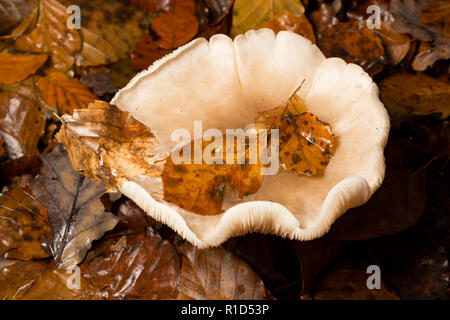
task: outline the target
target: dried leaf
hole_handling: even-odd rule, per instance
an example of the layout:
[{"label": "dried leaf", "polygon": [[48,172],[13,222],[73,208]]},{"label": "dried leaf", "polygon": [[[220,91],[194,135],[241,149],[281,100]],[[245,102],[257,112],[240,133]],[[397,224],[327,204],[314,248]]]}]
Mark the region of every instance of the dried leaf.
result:
[{"label": "dried leaf", "polygon": [[379,36],[386,48],[386,50],[393,64],[395,65],[401,62],[406,56],[410,49],[411,45],[411,39],[406,35],[395,32],[392,28],[391,23],[385,22],[381,22],[381,28],[373,31]]},{"label": "dried leaf", "polygon": [[8,84],[23,80],[30,75],[35,73],[45,62],[48,56],[47,54],[27,53],[14,52],[5,50],[0,53],[0,83]]},{"label": "dried leaf", "polygon": [[279,148],[279,157],[283,167],[288,171],[293,171],[298,174],[311,175],[316,175],[322,173],[335,151],[336,146],[332,129],[330,125],[319,120],[316,116],[309,112],[294,115],[288,111],[278,122],[276,126],[279,130],[279,137],[280,141]]},{"label": "dried leaf", "polygon": [[412,115],[420,115],[439,114],[443,120],[450,115],[449,100],[450,102],[450,85],[446,83],[421,73],[414,74],[404,73],[396,73],[382,80],[380,87],[380,94],[382,99],[390,114],[392,121],[400,121]]},{"label": "dried leaf", "polygon": [[[172,161],[172,156],[169,156],[166,160],[162,174],[162,178],[164,195],[164,200],[171,202],[184,209],[198,214],[207,215],[213,215],[222,213],[223,194],[227,183],[235,190],[240,198],[256,192],[261,185],[264,176],[262,173],[263,167],[259,161],[259,158],[256,164],[250,164],[249,160],[250,148],[258,148],[246,145],[246,150],[238,150],[237,143],[235,143],[233,164],[226,164],[226,152],[222,152],[222,155],[216,155],[222,159],[222,164],[212,163],[214,159],[208,159],[209,156],[205,150],[209,146],[210,142],[202,140],[202,162],[199,164],[195,164],[195,141],[191,142],[191,160],[190,164],[181,163],[177,164]],[[222,150],[227,150],[226,137],[223,137],[223,143]],[[246,163],[240,164],[238,163],[242,156]],[[183,151],[175,150],[174,154]]]},{"label": "dried leaf", "polygon": [[[37,13],[37,0],[3,0],[0,9],[0,21],[2,21],[0,28],[0,38],[8,38],[12,37],[19,36],[22,34],[14,30],[19,30],[22,24],[33,12]],[[23,31],[22,32],[26,31],[25,24],[22,27]]]},{"label": "dried leaf", "polygon": [[187,299],[206,300],[204,299],[237,300],[263,299],[268,295],[262,281],[243,260],[234,256],[223,248],[212,248],[204,250],[200,250],[186,243],[184,243],[177,248],[182,258],[181,277],[178,295],[178,299]]},{"label": "dried leaf", "polygon": [[112,229],[117,223],[118,219],[113,214],[106,212],[99,198],[104,191],[103,185],[94,183],[72,169],[69,158],[61,145],[57,145],[52,152],[42,157],[43,165],[40,176],[33,181],[30,186],[34,196],[41,202],[48,212],[49,220],[52,227],[52,241],[50,249],[58,268],[71,268],[82,261],[93,240],[101,238],[104,233]]},{"label": "dried leaf", "polygon": [[80,283],[80,290],[70,289],[67,284],[71,281],[74,276],[70,273],[63,270],[54,270],[47,263],[31,261],[26,262],[22,261],[18,261],[0,269],[0,299],[15,300],[94,300],[102,298],[98,294],[98,289],[93,286],[81,276]]},{"label": "dried leaf", "polygon": [[231,34],[232,38],[239,34],[242,34],[251,29],[260,29],[270,21],[274,19],[275,16],[286,13],[299,16],[304,14],[304,8],[300,1],[294,0],[275,0],[271,1],[249,0],[236,0],[233,9],[233,17]]},{"label": "dried leaf", "polygon": [[165,49],[172,50],[190,41],[196,34],[198,30],[198,21],[193,13],[183,8],[175,7],[167,13],[164,13],[151,21],[151,26],[160,38],[157,43],[161,48]]},{"label": "dried leaf", "polygon": [[70,70],[75,60],[73,55],[81,49],[81,39],[78,30],[74,29],[72,30],[68,28],[66,22],[69,16],[65,7],[55,0],[42,0],[40,4],[40,15],[35,28],[29,33],[24,35],[17,39],[15,43],[18,49],[27,51],[44,52],[51,52],[51,59],[52,69],[60,71],[65,71]]},{"label": "dried leaf", "polygon": [[87,88],[82,85],[78,79],[71,78],[60,72],[54,72],[39,80],[39,88],[46,103],[60,114],[66,114],[64,113],[72,114],[75,109],[87,108],[89,103],[95,101],[97,97],[90,92]]},{"label": "dried leaf", "polygon": [[435,62],[442,59],[446,59],[450,58],[450,42],[445,41],[440,45],[434,47],[427,42],[421,41],[419,47],[418,52],[414,59],[412,64],[412,68],[417,71],[425,71],[428,67],[432,66]]},{"label": "dried leaf", "polygon": [[90,282],[101,289],[102,294],[108,299],[175,299],[180,280],[180,257],[171,243],[158,237],[139,234],[134,236],[124,237],[101,250],[98,255],[83,263],[81,267],[82,273]]},{"label": "dried leaf", "polygon": [[76,65],[83,67],[96,66],[114,63],[127,57],[143,32],[140,25],[146,17],[146,12],[128,4],[124,1],[118,1],[98,0],[94,1],[86,0],[62,0],[62,3],[67,6],[72,5],[79,5],[83,16],[80,32],[83,40],[81,51],[76,57]]},{"label": "dried leaf", "polygon": [[106,94],[115,94],[118,90],[112,83],[109,69],[104,71],[102,71],[91,73],[81,77],[80,82],[85,86],[92,89],[95,95],[100,97]]},{"label": "dried leaf", "polygon": [[50,256],[41,248],[40,241],[41,237],[50,237],[51,233],[49,222],[46,217],[40,214],[38,202],[27,190],[16,188],[0,195],[0,237],[2,240],[0,243],[0,255],[9,259],[19,259],[24,260],[44,258]]},{"label": "dried leaf", "polygon": [[350,21],[337,24],[328,29],[323,33],[318,35],[318,44],[325,56],[330,57],[341,57],[347,62],[359,64],[363,68],[372,75],[381,71],[385,62],[384,55],[384,49],[380,39],[370,30],[368,29],[363,21]]},{"label": "dried leaf", "polygon": [[172,51],[161,48],[150,36],[151,35],[145,34],[140,39],[131,55],[131,62],[134,69],[139,70],[147,69],[151,65],[157,60],[158,60]]},{"label": "dried leaf", "polygon": [[101,101],[97,101],[89,105],[89,109],[75,110],[73,117],[68,115],[63,117],[63,125],[56,137],[59,142],[64,143],[74,168],[96,182],[102,181],[110,191],[115,191],[122,178],[130,179],[142,175],[152,176],[159,175],[162,170],[153,165],[158,156],[153,150],[155,139],[149,128],[136,120],[127,112],[121,111],[117,108]]},{"label": "dried leaf", "polygon": [[313,29],[307,18],[303,15],[293,15],[289,13],[284,13],[275,16],[273,20],[269,21],[264,27],[269,28],[273,30],[277,33],[284,30],[291,31],[299,34],[305,37],[310,40],[314,43],[316,43],[316,41]]},{"label": "dried leaf", "polygon": [[17,93],[5,92],[0,92],[0,136],[3,138],[7,155],[11,159],[15,159],[27,155],[38,155],[39,153],[37,146],[39,138],[43,135],[44,131],[45,121],[43,114],[39,110],[37,105],[31,100]]},{"label": "dried leaf", "polygon": [[420,19],[421,23],[429,24],[442,23],[450,23],[450,6],[447,0],[429,0],[422,8]]}]

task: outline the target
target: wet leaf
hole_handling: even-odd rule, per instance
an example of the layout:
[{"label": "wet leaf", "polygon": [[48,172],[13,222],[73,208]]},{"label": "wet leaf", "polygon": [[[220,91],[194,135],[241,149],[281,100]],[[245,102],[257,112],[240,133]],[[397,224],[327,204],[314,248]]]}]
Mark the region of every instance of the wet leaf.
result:
[{"label": "wet leaf", "polygon": [[140,5],[145,8],[153,12],[161,13],[170,11],[173,7],[180,7],[188,10],[194,14],[195,8],[195,0],[130,0],[130,4],[131,3],[135,5]]},{"label": "wet leaf", "polygon": [[450,110],[448,102],[450,98],[450,84],[436,79],[421,73],[414,74],[406,73],[396,73],[382,80],[380,87],[380,95],[391,116],[391,121],[401,121],[413,115],[423,115],[438,114],[444,119],[450,115]]},{"label": "wet leaf", "polygon": [[72,114],[75,109],[87,108],[89,103],[95,101],[97,97],[90,92],[86,87],[82,85],[78,79],[71,78],[60,72],[54,72],[40,79],[38,84],[43,98],[46,103],[60,114],[66,114],[64,113]]},{"label": "wet leaf", "polygon": [[175,7],[168,12],[161,15],[151,21],[151,26],[160,38],[157,42],[160,48],[172,50],[190,41],[196,34],[198,30],[198,21],[194,14],[188,10],[179,7]]},{"label": "wet leaf", "polygon": [[123,112],[116,107],[101,101],[90,104],[88,109],[75,110],[73,117],[68,115],[63,117],[63,125],[56,137],[58,141],[64,144],[74,168],[95,182],[102,181],[110,191],[116,191],[117,186],[125,176],[128,179],[142,175],[153,176],[159,176],[161,169],[152,164],[159,156],[152,150],[156,140],[149,128],[136,120],[127,112]]},{"label": "wet leaf", "polygon": [[254,30],[259,29],[266,25],[270,21],[274,19],[278,15],[286,13],[301,16],[305,11],[303,6],[300,1],[294,0],[278,0],[270,1],[248,0],[236,0],[233,9],[233,17],[231,34],[232,38],[239,34],[242,34],[249,30],[254,29]]},{"label": "wet leaf", "polygon": [[385,62],[384,53],[384,49],[380,39],[370,30],[366,26],[365,21],[351,21],[340,23],[332,26],[323,33],[318,35],[318,44],[325,56],[330,57],[340,57],[347,62],[359,64],[363,68],[372,75],[381,71]]},{"label": "wet leaf", "polygon": [[41,163],[40,157],[36,155],[30,156],[25,156],[15,159],[5,161],[0,164],[0,179],[5,185],[9,185],[13,181],[15,177],[27,174],[31,175],[33,177],[38,174],[40,169]]},{"label": "wet leaf", "polygon": [[133,202],[129,199],[124,198],[116,202],[117,208],[116,214],[120,220],[116,228],[117,229],[130,230],[128,231],[140,232],[144,231],[150,227],[154,227],[154,229],[160,229],[162,224],[153,219],[144,211]]},{"label": "wet leaf", "polygon": [[35,73],[44,63],[47,59],[48,55],[46,54],[25,53],[15,52],[5,50],[0,53],[0,83],[4,83],[8,84],[23,80],[30,75]]},{"label": "wet leaf", "polygon": [[108,299],[175,299],[180,280],[180,257],[171,243],[158,237],[139,234],[133,236],[123,237],[100,251],[98,255],[83,263],[81,267],[82,273],[91,283],[100,288],[103,295]]},{"label": "wet leaf", "polygon": [[98,288],[94,287],[81,276],[80,283],[80,290],[70,289],[67,284],[71,281],[72,274],[63,270],[55,270],[45,262],[26,261],[18,261],[0,269],[0,299],[15,300],[94,300],[102,298],[97,294]]},{"label": "wet leaf", "polygon": [[57,145],[52,152],[42,157],[43,165],[40,176],[35,179],[30,185],[33,194],[47,210],[52,230],[52,240],[50,249],[58,268],[71,268],[82,261],[93,240],[101,238],[105,232],[111,230],[117,223],[117,217],[105,210],[99,198],[104,192],[103,184],[95,184],[87,178],[78,174],[72,167],[66,152],[62,149],[62,145]]},{"label": "wet leaf", "polygon": [[94,1],[86,0],[63,0],[62,3],[67,6],[76,5],[80,7],[82,14],[81,28],[80,32],[83,40],[81,51],[76,57],[76,65],[83,67],[103,65],[114,63],[127,57],[130,52],[143,32],[141,25],[144,21],[146,17],[146,11],[130,5],[124,1],[115,0],[111,1],[107,0],[98,0]]},{"label": "wet leaf", "polygon": [[146,34],[140,37],[140,39],[131,55],[131,62],[134,69],[139,70],[147,69],[151,65],[157,60],[161,59],[161,58],[172,51],[167,50],[160,47],[155,40],[152,39],[150,35]]},{"label": "wet leaf", "polygon": [[339,23],[339,19],[335,17],[335,15],[331,7],[326,3],[321,3],[318,9],[313,12],[310,17],[311,21],[317,30],[317,34],[322,34],[324,33],[333,26]]},{"label": "wet leaf", "polygon": [[305,37],[315,43],[316,41],[313,29],[307,18],[303,15],[293,15],[289,13],[283,13],[275,16],[273,20],[269,21],[264,27],[269,28],[273,30],[277,33],[284,30],[291,31],[299,34]]},{"label": "wet leaf", "polygon": [[263,299],[268,295],[262,281],[257,274],[253,272],[247,264],[224,249],[220,248],[213,248],[202,250],[196,248],[186,243],[184,243],[177,248],[182,258],[181,276],[178,295],[178,299],[188,299],[203,300],[208,299],[231,300],[238,300]]},{"label": "wet leaf", "polygon": [[305,112],[300,114],[293,114],[288,111],[278,122],[276,126],[279,130],[279,157],[283,167],[288,171],[292,171],[298,174],[311,175],[321,174],[329,162],[335,151],[336,146],[331,126],[318,119],[315,115],[309,112]]},{"label": "wet leaf", "polygon": [[101,71],[88,74],[80,78],[81,85],[82,84],[88,88],[92,89],[95,95],[100,97],[106,94],[115,94],[118,90],[112,83],[109,69],[104,71]]},{"label": "wet leaf", "polygon": [[15,159],[27,155],[38,155],[39,153],[37,146],[39,138],[43,135],[44,131],[45,121],[43,114],[39,110],[38,106],[31,100],[20,94],[8,92],[0,92],[0,135],[3,139],[7,155],[11,159]]},{"label": "wet leaf", "polygon": [[16,40],[15,44],[18,49],[27,51],[42,52],[50,52],[51,56],[50,60],[52,65],[52,70],[65,71],[70,70],[75,60],[74,57],[75,53],[79,51],[81,47],[81,38],[78,30],[74,29],[72,30],[68,28],[66,22],[69,16],[64,6],[55,0],[42,0],[40,4],[40,15],[37,23],[34,29],[29,33],[22,36]]},{"label": "wet leaf", "polygon": [[40,241],[41,237],[50,237],[51,233],[50,226],[47,218],[40,213],[37,200],[30,194],[29,190],[17,188],[5,193],[0,193],[0,237],[2,240],[0,243],[0,255],[9,259],[19,259],[24,260],[44,258],[50,256],[41,248]]},{"label": "wet leaf", "polygon": [[[256,192],[261,185],[264,176],[262,173],[263,167],[258,159],[256,164],[249,164],[250,148],[258,148],[246,145],[246,150],[238,151],[236,142],[234,147],[233,164],[226,164],[226,151],[219,155],[212,151],[211,160],[206,150],[211,143],[203,140],[202,144],[203,155],[200,164],[195,164],[195,141],[190,142],[191,151],[190,163],[174,163],[171,156],[167,157],[162,174],[162,178],[164,195],[164,200],[171,202],[184,209],[198,214],[207,215],[213,215],[222,213],[222,205],[225,189],[227,182],[234,189],[240,198]],[[221,164],[213,162],[215,155],[223,162]],[[226,137],[223,137],[223,143],[222,150],[226,150]],[[179,150],[175,150],[174,154],[183,152]],[[239,164],[238,160],[244,163]]]}]

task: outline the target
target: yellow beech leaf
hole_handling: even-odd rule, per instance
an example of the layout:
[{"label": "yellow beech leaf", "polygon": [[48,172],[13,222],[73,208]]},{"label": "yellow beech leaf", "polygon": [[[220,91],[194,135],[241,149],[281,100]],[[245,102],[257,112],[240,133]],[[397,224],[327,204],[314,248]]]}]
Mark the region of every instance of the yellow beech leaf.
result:
[{"label": "yellow beech leaf", "polygon": [[[226,164],[226,151],[221,155],[223,164],[212,163],[208,165],[204,156],[201,164],[194,164],[194,151],[191,152],[191,162],[187,164],[183,163],[177,164],[173,163],[171,155],[167,159],[163,171],[162,176],[164,196],[164,200],[171,202],[184,209],[198,214],[207,215],[213,215],[222,213],[222,204],[224,195],[225,187],[227,183],[237,192],[240,198],[256,192],[261,185],[263,178],[262,170],[264,169],[258,160],[256,164],[249,164],[249,158],[250,150],[247,142],[245,150],[238,150],[235,143],[233,164]],[[202,152],[212,143],[202,140]],[[226,139],[224,136],[222,150],[226,150]],[[195,141],[191,141],[191,150],[194,150]],[[244,163],[240,164],[236,161],[242,157]]]},{"label": "yellow beech leaf", "polygon": [[5,50],[0,53],[0,83],[4,84],[8,84],[23,80],[30,75],[35,73],[45,62],[48,56],[47,54],[13,52]]},{"label": "yellow beech leaf", "polygon": [[116,107],[102,101],[96,101],[89,105],[88,109],[75,110],[73,116],[67,115],[62,117],[63,125],[56,136],[57,140],[64,144],[74,169],[96,182],[103,182],[109,191],[116,191],[121,178],[125,177],[129,179],[143,175],[150,176],[159,176],[162,171],[152,164],[155,160],[153,149],[155,138],[150,129],[135,119],[127,112],[123,112]]},{"label": "yellow beech leaf", "polygon": [[18,49],[40,52],[51,52],[51,57],[52,69],[62,71],[66,71],[70,70],[75,60],[74,55],[81,49],[81,38],[78,30],[68,28],[66,23],[70,15],[66,12],[66,8],[60,3],[55,0],[42,0],[40,4],[40,14],[35,28],[29,33],[25,34],[16,40],[15,44]]},{"label": "yellow beech leaf", "polygon": [[288,111],[279,120],[276,125],[279,130],[279,157],[283,167],[288,171],[292,171],[298,174],[311,175],[316,175],[322,173],[335,151],[335,143],[333,134],[330,125],[320,120],[313,114],[309,112],[305,112],[300,114],[294,114]]},{"label": "yellow beech leaf", "polygon": [[60,72],[54,72],[40,79],[38,85],[44,100],[48,105],[61,114],[67,113],[72,114],[73,110],[78,109],[87,108],[89,103],[95,101],[97,97],[84,86],[80,82],[78,79],[71,78]]},{"label": "yellow beech leaf", "polygon": [[269,1],[253,0],[236,0],[233,9],[233,14],[231,34],[232,37],[252,29],[259,29],[265,26],[268,22],[273,20],[277,15],[287,13],[294,15],[304,15],[304,8],[300,1],[296,0],[273,0]]}]

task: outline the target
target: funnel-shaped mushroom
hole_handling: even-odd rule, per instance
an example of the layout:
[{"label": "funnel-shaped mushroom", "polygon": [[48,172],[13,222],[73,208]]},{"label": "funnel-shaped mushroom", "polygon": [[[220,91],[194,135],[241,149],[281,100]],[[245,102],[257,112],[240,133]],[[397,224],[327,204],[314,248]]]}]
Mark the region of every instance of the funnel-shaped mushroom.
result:
[{"label": "funnel-shaped mushroom", "polygon": [[117,93],[111,103],[128,112],[152,130],[158,142],[157,152],[167,155],[176,144],[171,138],[171,133],[180,127],[193,131],[193,121],[202,120],[203,130],[214,128],[222,130],[229,128],[243,128],[253,120],[258,113],[283,105],[304,80],[299,94],[310,112],[332,125],[338,145],[336,152],[322,176],[313,177],[301,176],[281,170],[276,174],[265,176],[258,192],[237,201],[224,201],[224,213],[213,216],[204,216],[189,212],[162,200],[162,184],[160,178],[142,177],[123,182],[119,187],[120,191],[134,201],[152,217],[168,225],[190,242],[199,247],[218,245],[231,237],[251,232],[269,233],[293,239],[308,240],[319,237],[328,231],[332,223],[348,209],[365,203],[383,181],[385,169],[383,151],[389,132],[389,117],[378,97],[378,88],[366,72],[357,65],[349,64],[338,58],[326,59],[317,47],[308,40],[292,32],[281,32],[276,35],[267,28],[237,36],[234,41],[224,35],[215,35],[209,40],[197,39],[176,50],[133,78],[127,86]]}]

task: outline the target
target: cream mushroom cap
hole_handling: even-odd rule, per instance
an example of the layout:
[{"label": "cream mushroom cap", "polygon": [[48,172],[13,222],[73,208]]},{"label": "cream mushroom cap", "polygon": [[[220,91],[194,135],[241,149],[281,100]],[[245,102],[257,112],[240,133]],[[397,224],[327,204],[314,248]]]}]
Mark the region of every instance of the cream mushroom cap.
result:
[{"label": "cream mushroom cap", "polygon": [[252,232],[269,233],[292,239],[310,240],[321,236],[329,230],[333,222],[348,209],[365,203],[381,184],[385,173],[383,150],[387,141],[390,124],[387,112],[378,97],[378,87],[360,66],[345,63],[341,58],[326,58],[314,44],[298,34],[283,31],[275,35],[271,29],[259,29],[236,37],[234,41],[224,35],[215,35],[208,41],[202,38],[194,40],[156,62],[148,69],[135,76],[113,99],[111,103],[128,112],[151,129],[158,141],[157,151],[167,155],[177,143],[170,138],[175,129],[184,128],[193,132],[193,121],[202,120],[203,130],[214,128],[224,131],[228,128],[243,128],[254,119],[257,113],[275,108],[285,103],[299,85],[305,81],[298,94],[307,105],[308,110],[332,125],[337,141],[337,150],[322,176],[314,177],[299,176],[281,169],[276,175],[265,176],[260,189],[254,194],[241,199],[224,199],[224,213],[214,216],[205,216],[194,214],[162,200],[162,183],[160,178],[143,177],[123,182],[119,187],[120,191],[139,205],[147,214],[171,227],[181,236],[196,246],[203,248],[218,245],[232,237]]}]

